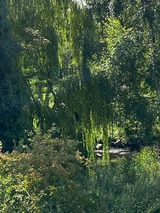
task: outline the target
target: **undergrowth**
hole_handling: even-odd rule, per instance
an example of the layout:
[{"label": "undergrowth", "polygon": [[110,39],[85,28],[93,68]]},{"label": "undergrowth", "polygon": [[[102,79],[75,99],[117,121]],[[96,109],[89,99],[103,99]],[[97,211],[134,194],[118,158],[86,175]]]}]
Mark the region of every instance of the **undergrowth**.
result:
[{"label": "undergrowth", "polygon": [[25,153],[15,151],[11,154],[0,154],[0,212],[9,213],[19,212],[54,213],[102,213],[155,213],[160,212],[160,161],[159,157],[155,151],[149,148],[144,148],[140,153],[130,157],[118,159],[115,163],[111,162],[103,166],[99,164],[92,163],[85,159],[77,149],[77,142],[71,140],[53,139],[50,133],[43,136],[37,134],[32,140],[34,143],[33,149],[29,150]]}]

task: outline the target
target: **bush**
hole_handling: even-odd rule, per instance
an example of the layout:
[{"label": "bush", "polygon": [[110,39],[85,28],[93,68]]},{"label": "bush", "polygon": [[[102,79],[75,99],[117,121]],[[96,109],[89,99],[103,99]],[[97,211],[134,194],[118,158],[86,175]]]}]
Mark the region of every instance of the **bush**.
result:
[{"label": "bush", "polygon": [[32,140],[34,143],[33,149],[26,154],[19,153],[15,151],[11,155],[7,154],[2,154],[0,165],[1,169],[1,175],[0,179],[3,190],[0,197],[1,204],[0,207],[0,211],[5,212],[69,212],[81,212],[85,211],[85,207],[89,209],[93,204],[91,190],[87,184],[88,182],[88,174],[85,168],[84,160],[79,151],[75,149],[77,143],[71,140],[53,139],[50,133],[43,136],[41,134],[37,134]]},{"label": "bush", "polygon": [[100,212],[110,212],[117,213],[121,212],[126,213],[133,213],[137,212],[141,213],[148,212],[155,212],[151,209],[155,209],[160,212],[160,206],[156,204],[160,203],[160,188],[159,184],[160,180],[160,163],[159,158],[157,154],[154,150],[148,148],[144,148],[141,153],[131,157],[119,159],[115,164],[115,162],[105,167],[99,166],[94,168],[95,173],[97,177],[95,184],[96,188],[98,194],[101,199],[98,200],[98,206],[103,207]]},{"label": "bush", "polygon": [[103,213],[133,213],[137,212],[142,213],[155,213],[160,211],[160,188],[159,184],[160,180],[160,161],[155,151],[148,148],[144,149],[140,153],[130,157],[118,159],[115,163],[112,161],[104,166],[100,164],[86,161],[76,149],[78,143],[71,140],[53,139],[50,133],[43,136],[39,133],[31,140],[34,144],[33,149],[25,153],[19,153],[15,151],[11,154],[1,154],[0,157],[0,212],[29,212],[46,213],[50,212],[59,213]]}]

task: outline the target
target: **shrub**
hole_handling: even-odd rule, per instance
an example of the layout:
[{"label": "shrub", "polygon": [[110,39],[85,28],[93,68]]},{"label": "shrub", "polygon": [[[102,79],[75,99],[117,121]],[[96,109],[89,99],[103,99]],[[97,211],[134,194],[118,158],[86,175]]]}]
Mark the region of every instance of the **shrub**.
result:
[{"label": "shrub", "polygon": [[118,159],[113,164],[113,161],[102,166],[102,164],[86,161],[75,147],[77,147],[77,142],[67,139],[52,139],[52,134],[43,135],[39,134],[32,138],[33,148],[26,153],[19,153],[15,151],[11,154],[0,154],[0,212],[27,212],[46,213],[50,212],[59,213],[103,213],[133,213],[137,212],[142,213],[156,213],[160,211],[160,188],[159,184],[160,180],[160,163],[159,158],[155,151],[149,148],[143,149],[140,153],[130,157]]},{"label": "shrub", "polygon": [[154,150],[148,148],[144,148],[141,153],[131,157],[119,159],[116,163],[112,163],[105,167],[99,166],[95,166],[94,170],[97,178],[95,182],[95,189],[100,198],[97,205],[103,207],[100,212],[110,212],[117,213],[121,212],[126,213],[133,213],[137,212],[142,213],[155,212],[151,209],[156,209],[155,213],[156,212],[160,212],[160,208],[158,204],[160,201],[160,188],[159,184],[160,180],[160,163],[159,158],[157,154]]}]

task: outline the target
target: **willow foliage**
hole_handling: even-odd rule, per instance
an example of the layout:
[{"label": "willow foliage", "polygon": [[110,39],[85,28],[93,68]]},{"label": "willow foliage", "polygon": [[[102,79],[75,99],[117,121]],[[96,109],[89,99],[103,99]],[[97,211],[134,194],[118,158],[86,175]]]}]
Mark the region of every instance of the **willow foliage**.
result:
[{"label": "willow foliage", "polygon": [[43,134],[52,126],[54,121],[60,128],[61,134],[65,137],[69,137],[84,141],[84,145],[92,157],[94,147],[95,139],[103,139],[106,151],[107,150],[109,137],[122,137],[126,139],[133,137],[147,136],[149,141],[154,128],[157,125],[158,113],[157,103],[152,100],[159,96],[159,64],[158,60],[159,54],[159,31],[157,30],[159,25],[159,5],[158,1],[152,2],[134,1],[111,1],[105,0],[97,2],[87,0],[83,7],[74,1],[65,0],[59,1],[57,0],[47,1],[32,0],[12,1],[7,0],[6,5],[8,6],[9,18],[12,25],[12,29],[21,44],[22,50],[21,54],[18,59],[19,66],[21,67],[33,103],[31,112],[34,118],[33,124],[35,128],[40,127]]},{"label": "willow foliage", "polygon": [[[19,58],[19,63],[23,72],[25,81],[28,87],[33,103],[34,123],[35,128],[39,126],[44,133],[54,122],[61,128],[61,134],[66,137],[68,135],[74,138],[83,139],[89,152],[93,152],[94,146],[95,138],[106,137],[106,142],[108,136],[103,136],[103,125],[106,125],[107,116],[104,117],[104,107],[105,101],[101,100],[105,95],[103,91],[103,78],[97,81],[90,69],[89,61],[96,52],[98,47],[97,36],[96,30],[97,26],[92,13],[88,8],[81,8],[78,4],[73,1],[42,1],[31,0],[27,1],[8,1],[9,14],[9,18],[12,24],[14,32],[18,38],[21,44],[22,52]],[[79,120],[76,120],[75,113],[79,116]],[[102,129],[100,134],[98,129]]]}]

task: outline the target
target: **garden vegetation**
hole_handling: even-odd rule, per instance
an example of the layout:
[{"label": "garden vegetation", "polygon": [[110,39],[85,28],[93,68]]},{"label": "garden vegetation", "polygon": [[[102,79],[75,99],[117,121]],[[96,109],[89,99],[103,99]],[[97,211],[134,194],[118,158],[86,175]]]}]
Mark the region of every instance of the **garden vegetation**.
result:
[{"label": "garden vegetation", "polygon": [[[160,132],[160,14],[160,0],[122,0],[82,0],[6,0],[0,2],[0,142],[1,146],[0,159],[0,212],[9,213],[19,212],[74,213],[156,213],[160,212],[160,163],[159,154]],[[109,152],[112,144],[116,145],[119,140],[123,148],[129,147],[131,152],[120,158],[111,158]],[[99,151],[99,159],[94,151],[98,146],[102,148]]]}]

